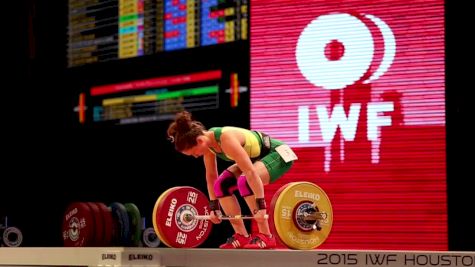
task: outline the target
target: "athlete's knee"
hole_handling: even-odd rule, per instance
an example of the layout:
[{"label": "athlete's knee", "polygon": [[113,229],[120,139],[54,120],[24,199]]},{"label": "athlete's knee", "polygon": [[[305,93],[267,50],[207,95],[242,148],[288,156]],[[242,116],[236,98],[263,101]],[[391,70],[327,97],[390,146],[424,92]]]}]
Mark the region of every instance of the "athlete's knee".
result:
[{"label": "athlete's knee", "polygon": [[233,193],[237,188],[237,183],[236,178],[232,172],[228,170],[224,170],[218,177],[214,184],[214,189],[215,195],[217,198],[221,198],[227,196],[231,196]]},{"label": "athlete's knee", "polygon": [[237,184],[240,194],[242,197],[246,197],[248,196],[253,195],[252,189],[250,187],[248,183],[245,175],[241,175],[238,179]]}]

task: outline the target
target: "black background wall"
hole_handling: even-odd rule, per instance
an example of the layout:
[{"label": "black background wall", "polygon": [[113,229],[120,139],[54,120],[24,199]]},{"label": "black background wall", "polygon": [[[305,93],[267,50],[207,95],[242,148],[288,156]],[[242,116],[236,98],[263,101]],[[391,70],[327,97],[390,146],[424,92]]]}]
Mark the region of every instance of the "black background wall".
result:
[{"label": "black background wall", "polygon": [[[240,56],[248,54],[248,42],[240,42],[220,47],[198,48],[166,55],[157,55],[121,62],[103,64],[95,70],[93,66],[86,71],[67,69],[65,56],[67,12],[66,1],[36,0],[25,0],[14,3],[12,19],[9,24],[8,47],[4,56],[3,86],[0,94],[2,127],[2,177],[0,181],[0,216],[8,215],[11,223],[23,229],[25,237],[24,246],[62,246],[60,231],[62,214],[70,201],[135,202],[146,216],[150,216],[157,197],[167,188],[180,185],[190,185],[205,190],[202,161],[176,153],[166,140],[164,130],[166,122],[127,127],[95,129],[76,127],[71,110],[81,84],[86,85],[93,82],[105,83],[117,79],[111,74],[138,78],[147,77],[156,72],[173,72],[174,64],[169,64],[172,59],[179,64],[198,69],[218,64],[230,69],[238,65],[241,71],[249,67],[249,58]],[[469,147],[470,139],[468,97],[471,87],[464,62],[469,62],[469,43],[463,33],[466,28],[461,12],[464,8],[452,3],[447,6],[447,61],[447,163],[449,242],[449,250],[475,250],[475,230],[469,217],[474,203],[471,187],[473,176],[469,160],[474,157]],[[227,112],[199,112],[197,117],[209,127],[229,124],[229,117],[233,118],[232,124],[248,127],[249,122],[249,103]],[[228,225],[218,225],[205,246],[215,247],[219,235],[221,240],[230,230]],[[228,51],[237,51],[231,61]],[[132,74],[129,70],[140,70]]]},{"label": "black background wall", "polygon": [[[188,185],[206,192],[202,160],[184,156],[176,152],[166,137],[166,129],[170,121],[117,126],[107,125],[98,126],[90,125],[81,126],[77,122],[77,115],[72,110],[77,102],[78,94],[96,85],[201,71],[219,69],[226,75],[238,71],[241,85],[248,85],[249,59],[249,42],[245,41],[158,54],[139,58],[106,62],[99,64],[67,69],[66,52],[67,1],[32,1],[17,2],[13,33],[10,64],[14,71],[5,78],[13,84],[1,94],[5,104],[2,108],[5,125],[5,148],[4,175],[2,181],[0,199],[0,217],[8,215],[9,224],[19,227],[24,233],[24,246],[62,246],[61,227],[62,217],[69,203],[73,201],[100,201],[108,204],[116,201],[124,203],[134,202],[148,221],[147,226],[152,226],[151,218],[154,205],[160,194],[170,187]],[[207,127],[226,125],[232,120],[232,125],[249,127],[249,93],[243,93],[237,108],[229,108],[229,94],[221,94],[220,109],[193,113]],[[220,242],[231,232],[229,225],[222,224],[215,226],[205,246],[216,246],[214,235],[220,235]],[[219,168],[226,168],[225,164],[220,162]],[[224,82],[230,79],[225,75]]]}]

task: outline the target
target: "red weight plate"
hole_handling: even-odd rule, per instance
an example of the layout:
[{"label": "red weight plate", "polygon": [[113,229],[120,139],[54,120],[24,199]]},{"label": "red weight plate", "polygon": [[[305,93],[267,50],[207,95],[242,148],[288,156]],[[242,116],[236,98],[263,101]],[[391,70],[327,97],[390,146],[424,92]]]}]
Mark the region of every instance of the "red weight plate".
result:
[{"label": "red weight plate", "polygon": [[101,212],[98,206],[93,202],[86,202],[86,203],[90,208],[91,212],[93,216],[94,224],[94,237],[93,241],[91,245],[94,246],[102,246],[102,242],[104,235],[104,228],[102,216]]},{"label": "red weight plate", "polygon": [[113,233],[113,219],[111,211],[104,203],[100,202],[96,202],[96,204],[99,208],[100,209],[103,221],[103,227],[104,231],[103,236],[104,237],[101,243],[102,246],[110,246],[112,245]]},{"label": "red weight plate", "polygon": [[69,247],[81,247],[92,246],[94,239],[94,219],[90,207],[86,203],[80,202],[72,202],[67,208],[65,212],[63,217],[62,228],[62,233],[64,246]]},{"label": "red weight plate", "polygon": [[167,240],[164,243],[171,247],[184,248],[192,248],[200,246],[208,237],[211,232],[212,224],[209,220],[197,220],[187,221],[183,219],[187,214],[198,215],[209,215],[209,201],[206,195],[197,189],[189,186],[182,186],[169,191],[164,197],[160,197],[155,206],[154,215],[155,224],[160,232],[159,236],[163,237],[162,241]]}]

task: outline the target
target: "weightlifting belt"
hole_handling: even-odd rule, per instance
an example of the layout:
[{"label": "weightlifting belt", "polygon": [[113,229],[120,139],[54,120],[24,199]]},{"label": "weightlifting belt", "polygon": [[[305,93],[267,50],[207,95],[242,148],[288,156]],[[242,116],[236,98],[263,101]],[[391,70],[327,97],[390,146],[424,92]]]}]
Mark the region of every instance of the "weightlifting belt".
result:
[{"label": "weightlifting belt", "polygon": [[271,149],[271,137],[268,135],[262,132],[255,131],[258,136],[260,136],[261,140],[261,148],[260,153],[258,157],[254,158],[254,160],[257,160],[262,158],[269,154]]}]

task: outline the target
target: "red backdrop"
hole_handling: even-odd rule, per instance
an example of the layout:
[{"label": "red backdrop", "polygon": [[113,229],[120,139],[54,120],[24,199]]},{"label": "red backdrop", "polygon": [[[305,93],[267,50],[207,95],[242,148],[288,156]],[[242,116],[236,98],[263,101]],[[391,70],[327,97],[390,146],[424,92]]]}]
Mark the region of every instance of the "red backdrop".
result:
[{"label": "red backdrop", "polygon": [[266,197],[269,203],[276,190],[282,185],[292,181],[309,181],[318,184],[328,195],[332,203],[334,215],[333,228],[328,238],[318,249],[368,249],[447,250],[446,158],[445,141],[444,4],[442,0],[417,1],[338,1],[284,0],[262,1],[251,1],[251,128],[262,131],[291,145],[299,158],[289,173],[267,188]]}]

